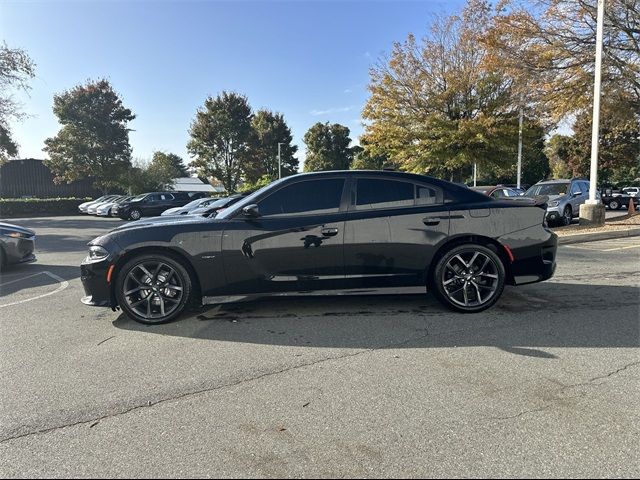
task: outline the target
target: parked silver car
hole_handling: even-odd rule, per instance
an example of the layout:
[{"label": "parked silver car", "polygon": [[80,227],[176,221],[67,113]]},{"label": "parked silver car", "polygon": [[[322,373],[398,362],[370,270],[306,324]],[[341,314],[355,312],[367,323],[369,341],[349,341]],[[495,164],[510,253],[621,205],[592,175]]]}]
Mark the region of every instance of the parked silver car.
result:
[{"label": "parked silver car", "polygon": [[[585,203],[589,196],[589,181],[579,178],[567,179],[549,180],[541,181],[529,188],[525,194],[526,197],[548,196],[548,205],[546,218],[549,225],[554,224],[569,225],[574,218],[579,216],[580,205]],[[599,192],[596,198],[600,198]]]}]

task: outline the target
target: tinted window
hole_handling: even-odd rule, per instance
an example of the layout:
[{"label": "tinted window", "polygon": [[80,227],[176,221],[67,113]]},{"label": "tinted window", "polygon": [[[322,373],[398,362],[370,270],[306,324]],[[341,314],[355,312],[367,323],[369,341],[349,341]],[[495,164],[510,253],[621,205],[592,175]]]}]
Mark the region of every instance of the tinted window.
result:
[{"label": "tinted window", "polygon": [[589,182],[584,181],[580,181],[579,184],[583,194],[588,194],[589,190]]},{"label": "tinted window", "polygon": [[496,189],[491,195],[492,197],[497,198],[502,198],[508,195],[505,194],[505,190],[501,189]]},{"label": "tinted window", "polygon": [[414,205],[414,184],[406,182],[390,180],[370,179],[358,179],[357,183],[356,202],[357,209],[370,209],[409,206]]},{"label": "tinted window", "polygon": [[308,214],[331,213],[338,212],[345,180],[341,179],[324,179],[299,182],[282,188],[258,203],[259,211],[261,216],[303,213]]},{"label": "tinted window", "polygon": [[439,203],[438,198],[438,192],[433,188],[416,185],[416,190],[417,196],[416,200],[418,205],[427,205]]},{"label": "tinted window", "polygon": [[531,187],[524,195],[528,197],[533,197],[539,195],[564,195],[568,193],[570,183],[551,183],[549,184],[537,184]]},{"label": "tinted window", "polygon": [[161,199],[166,201],[169,200],[169,201],[174,199],[173,195],[169,194],[161,194],[160,197]]}]

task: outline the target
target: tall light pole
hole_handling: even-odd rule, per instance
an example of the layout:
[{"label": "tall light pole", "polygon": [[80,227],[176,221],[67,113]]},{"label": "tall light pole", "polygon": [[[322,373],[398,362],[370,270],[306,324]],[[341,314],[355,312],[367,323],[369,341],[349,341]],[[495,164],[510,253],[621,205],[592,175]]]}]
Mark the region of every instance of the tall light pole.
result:
[{"label": "tall light pole", "polygon": [[281,145],[284,143],[278,142],[278,164],[279,180],[281,177]]},{"label": "tall light pole", "polygon": [[601,68],[602,62],[604,18],[605,0],[598,0],[597,21],[596,44],[595,73],[592,124],[592,135],[591,154],[590,177],[589,198],[586,203],[580,206],[580,223],[588,225],[603,225],[605,221],[605,207],[596,197],[598,174],[599,119],[600,109],[601,85]]},{"label": "tall light pole", "polygon": [[588,203],[593,204],[601,203],[596,198],[597,181],[599,134],[599,121],[600,107],[601,85],[601,70],[603,43],[604,0],[598,0],[597,26],[596,47],[594,94],[593,106],[592,125],[591,161],[590,170],[590,181],[589,198]]},{"label": "tall light pole", "polygon": [[521,105],[519,115],[519,132],[518,149],[517,172],[517,188],[520,189],[521,185],[522,163],[522,146],[523,124],[523,108]]}]

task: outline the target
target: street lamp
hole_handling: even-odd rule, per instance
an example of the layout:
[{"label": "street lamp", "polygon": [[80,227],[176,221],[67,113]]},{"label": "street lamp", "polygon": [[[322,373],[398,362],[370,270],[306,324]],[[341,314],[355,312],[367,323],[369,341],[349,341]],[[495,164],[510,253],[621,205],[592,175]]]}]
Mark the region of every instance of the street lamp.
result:
[{"label": "street lamp", "polygon": [[601,88],[601,72],[603,41],[603,31],[605,0],[598,0],[596,43],[594,91],[592,123],[592,133],[590,177],[589,199],[580,208],[580,219],[581,223],[598,225],[603,225],[605,218],[605,208],[596,197],[598,165],[599,123]]},{"label": "street lamp", "polygon": [[279,180],[281,177],[281,145],[285,143],[279,142],[278,143],[278,164]]}]

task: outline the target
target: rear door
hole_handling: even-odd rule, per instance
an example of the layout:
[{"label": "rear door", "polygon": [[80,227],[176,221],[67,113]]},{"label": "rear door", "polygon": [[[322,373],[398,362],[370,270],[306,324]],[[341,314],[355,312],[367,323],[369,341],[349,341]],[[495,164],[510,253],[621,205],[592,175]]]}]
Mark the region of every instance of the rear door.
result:
[{"label": "rear door", "polygon": [[257,218],[247,217],[241,214],[228,221],[223,237],[223,258],[227,283],[231,292],[312,290],[337,287],[344,278],[343,239],[346,202],[343,198],[345,194],[346,176],[305,180],[286,184],[257,201],[259,214]]},{"label": "rear door", "polygon": [[346,280],[353,284],[363,286],[380,286],[421,283],[424,272],[435,252],[435,246],[448,236],[449,224],[449,212],[444,203],[442,190],[434,186],[404,180],[366,176],[354,178],[352,182],[350,204],[345,227],[344,251]]}]

